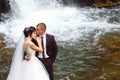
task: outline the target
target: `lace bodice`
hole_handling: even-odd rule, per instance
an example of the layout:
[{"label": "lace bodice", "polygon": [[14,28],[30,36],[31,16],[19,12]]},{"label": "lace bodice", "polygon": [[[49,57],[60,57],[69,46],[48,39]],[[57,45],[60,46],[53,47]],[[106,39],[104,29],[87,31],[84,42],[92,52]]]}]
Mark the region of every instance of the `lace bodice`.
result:
[{"label": "lace bodice", "polygon": [[31,48],[30,45],[34,45],[34,43],[32,42],[31,42],[27,43],[27,45],[25,51],[28,55],[33,56],[31,55],[35,56],[35,52],[37,52]]}]

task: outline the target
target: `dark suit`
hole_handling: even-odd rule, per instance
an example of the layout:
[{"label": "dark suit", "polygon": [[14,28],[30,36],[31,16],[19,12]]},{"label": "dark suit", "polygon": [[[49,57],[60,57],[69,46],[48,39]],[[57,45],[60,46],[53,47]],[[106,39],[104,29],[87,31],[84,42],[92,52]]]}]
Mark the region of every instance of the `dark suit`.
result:
[{"label": "dark suit", "polygon": [[[54,80],[53,69],[53,63],[55,60],[57,55],[58,49],[56,42],[53,35],[47,34],[46,35],[46,52],[49,57],[50,58],[46,58],[45,60],[39,58],[38,56],[38,52],[36,52],[36,56],[42,61],[46,68],[50,76],[50,80]],[[38,45],[38,43],[34,40],[32,40],[34,44]]]}]

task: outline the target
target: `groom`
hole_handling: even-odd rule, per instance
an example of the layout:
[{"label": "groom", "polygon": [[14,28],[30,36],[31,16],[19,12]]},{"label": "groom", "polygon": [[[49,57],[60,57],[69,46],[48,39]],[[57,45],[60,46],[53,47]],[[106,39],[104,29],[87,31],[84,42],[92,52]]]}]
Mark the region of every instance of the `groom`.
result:
[{"label": "groom", "polygon": [[54,80],[53,69],[53,64],[55,60],[57,55],[58,49],[56,42],[53,35],[47,34],[46,31],[46,24],[44,23],[39,23],[36,27],[36,32],[39,37],[39,39],[43,42],[41,43],[43,48],[43,53],[41,54],[40,55],[37,51],[36,55],[43,63],[45,66],[47,70],[50,77],[50,80]]}]

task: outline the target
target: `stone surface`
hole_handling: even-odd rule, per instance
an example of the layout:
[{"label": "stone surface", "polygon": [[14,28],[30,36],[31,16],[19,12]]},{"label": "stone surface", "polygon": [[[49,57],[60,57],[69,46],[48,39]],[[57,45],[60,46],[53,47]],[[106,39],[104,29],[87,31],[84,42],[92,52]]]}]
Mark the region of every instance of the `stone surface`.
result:
[{"label": "stone surface", "polygon": [[8,0],[0,0],[0,13],[5,13],[9,12],[10,9],[10,5]]},{"label": "stone surface", "polygon": [[120,1],[118,0],[95,0],[95,3],[94,1],[93,6],[98,7],[109,7],[116,6],[120,6]]}]

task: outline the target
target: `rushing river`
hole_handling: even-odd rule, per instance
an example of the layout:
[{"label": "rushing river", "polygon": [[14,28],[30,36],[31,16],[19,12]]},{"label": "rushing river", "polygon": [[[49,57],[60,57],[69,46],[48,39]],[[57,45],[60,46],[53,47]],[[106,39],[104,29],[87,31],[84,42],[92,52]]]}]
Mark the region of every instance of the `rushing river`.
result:
[{"label": "rushing river", "polygon": [[[11,13],[10,18],[0,23],[0,33],[2,33],[13,40],[16,43],[25,27],[34,26],[36,26],[37,23],[42,22],[46,23],[47,27],[47,33],[50,33],[55,35],[56,40],[59,47],[59,51],[58,54],[54,67],[55,80],[119,80],[117,79],[108,79],[105,77],[106,73],[102,70],[105,66],[110,68],[111,69],[115,69],[119,67],[112,68],[114,67],[109,65],[110,64],[102,63],[101,57],[102,59],[102,55],[104,55],[106,51],[98,46],[97,44],[100,36],[108,32],[119,31],[120,29],[120,7],[108,8],[99,8],[101,9],[95,8],[86,7],[82,8],[80,7],[78,8],[74,6],[73,7],[63,6],[55,0],[10,0],[11,8]],[[8,41],[6,37],[7,43],[7,44],[11,44],[9,40]],[[117,73],[112,73],[110,74],[114,76]],[[9,16],[9,14],[5,15],[3,16]]]}]

